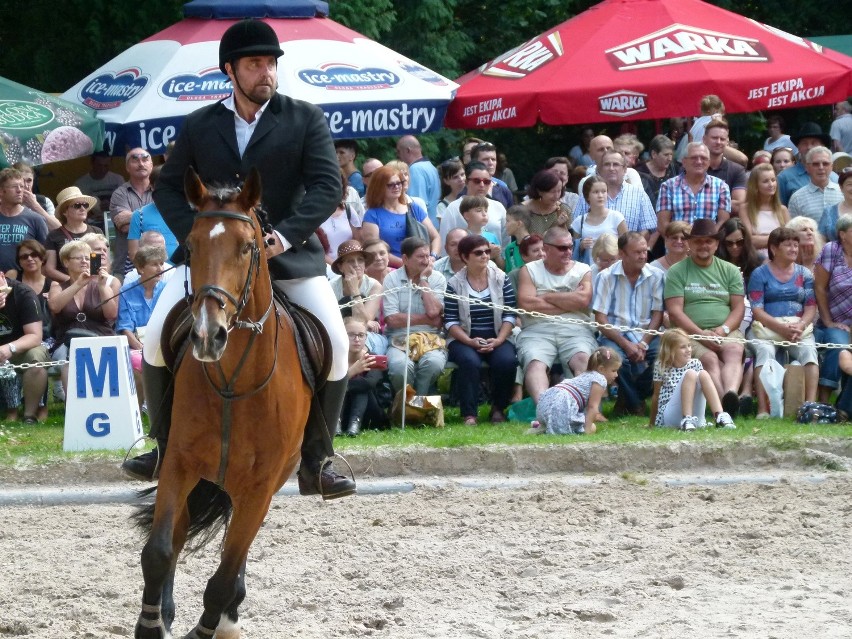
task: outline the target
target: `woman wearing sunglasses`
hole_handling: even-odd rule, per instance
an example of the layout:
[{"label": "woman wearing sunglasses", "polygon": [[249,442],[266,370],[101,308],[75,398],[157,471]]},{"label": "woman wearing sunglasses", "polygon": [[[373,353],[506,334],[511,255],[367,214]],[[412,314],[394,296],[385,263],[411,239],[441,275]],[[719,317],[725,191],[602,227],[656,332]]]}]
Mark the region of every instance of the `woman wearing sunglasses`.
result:
[{"label": "woman wearing sunglasses", "polygon": [[[476,425],[480,384],[480,368],[484,360],[489,365],[492,403],[489,422],[494,423],[506,422],[504,411],[512,395],[515,373],[517,365],[515,347],[510,339],[516,316],[512,313],[482,305],[477,302],[516,307],[514,290],[507,276],[490,261],[489,242],[480,235],[468,235],[459,242],[458,251],[465,265],[448,283],[444,311],[445,326],[448,332],[447,346],[450,360],[458,366],[458,372],[455,376],[461,413],[465,425]],[[450,295],[458,295],[462,299],[456,299]]]},{"label": "woman wearing sunglasses", "polygon": [[65,282],[70,279],[65,267],[58,259],[59,250],[68,242],[79,239],[88,233],[99,230],[86,223],[89,209],[97,203],[97,198],[82,194],[78,187],[72,186],[63,190],[58,194],[55,215],[61,223],[60,227],[49,232],[45,243],[46,255],[44,266],[44,274],[53,281]]},{"label": "woman wearing sunglasses", "polygon": [[406,214],[410,206],[413,216],[426,227],[430,236],[430,252],[436,257],[440,250],[440,236],[428,216],[426,209],[415,202],[408,203],[405,198],[403,177],[398,169],[386,165],[375,171],[372,175],[366,196],[367,209],[361,228],[361,238],[363,242],[380,239],[387,243],[390,249],[389,265],[394,268],[399,268],[402,264],[400,247],[402,242],[406,237]]}]

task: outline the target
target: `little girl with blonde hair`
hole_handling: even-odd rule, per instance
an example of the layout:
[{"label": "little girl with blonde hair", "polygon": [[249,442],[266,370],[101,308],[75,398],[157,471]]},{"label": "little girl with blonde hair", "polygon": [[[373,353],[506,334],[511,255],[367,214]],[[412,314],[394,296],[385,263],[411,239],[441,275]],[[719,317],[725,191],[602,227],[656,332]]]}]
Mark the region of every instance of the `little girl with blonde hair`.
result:
[{"label": "little girl with blonde hair", "polygon": [[544,433],[551,434],[591,434],[596,432],[595,417],[600,414],[600,403],[606,393],[607,387],[615,381],[622,361],[619,355],[610,348],[600,347],[588,358],[587,371],[571,379],[566,379],[543,392],[539,399],[536,412],[537,421],[533,422],[528,432],[532,434]]},{"label": "little girl with blonde hair", "polygon": [[736,427],[730,415],[723,411],[721,401],[711,378],[698,359],[692,358],[692,349],[688,335],[682,329],[672,328],[666,330],[661,339],[659,353],[654,366],[653,378],[654,386],[650,416],[651,426],[666,427],[677,427],[681,430],[690,431],[704,427],[704,417],[707,403],[709,404],[714,417],[716,426],[732,429]]}]

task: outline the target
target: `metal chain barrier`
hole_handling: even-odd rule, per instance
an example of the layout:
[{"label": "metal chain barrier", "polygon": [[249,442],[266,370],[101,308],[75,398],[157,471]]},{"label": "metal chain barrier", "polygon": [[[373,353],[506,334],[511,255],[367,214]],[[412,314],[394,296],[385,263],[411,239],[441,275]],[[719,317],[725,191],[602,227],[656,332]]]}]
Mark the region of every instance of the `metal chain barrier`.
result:
[{"label": "metal chain barrier", "polygon": [[[443,297],[461,300],[466,299],[472,304],[508,312],[515,315],[533,317],[557,324],[564,324],[583,325],[599,329],[611,329],[622,333],[633,332],[658,336],[663,334],[665,330],[652,330],[607,323],[599,323],[593,320],[586,320],[550,315],[536,311],[529,311],[500,304],[489,302],[445,292]],[[797,346],[801,343],[786,341],[777,341],[758,339],[753,339],[724,336],[709,337],[705,335],[691,335],[688,337],[698,340],[711,340],[721,343],[726,342],[744,344],[753,343],[770,343],[774,345],[784,347]],[[409,288],[430,292],[431,288],[409,283],[408,284],[363,298],[364,301]],[[849,348],[851,344],[823,343],[817,343],[816,348]],[[340,306],[341,309],[350,307],[362,300],[356,302],[349,302]]]},{"label": "metal chain barrier", "polygon": [[[652,330],[606,323],[599,323],[593,320],[584,320],[550,315],[480,300],[445,292],[444,297],[461,300],[466,298],[472,304],[508,312],[515,315],[533,317],[557,324],[583,325],[598,329],[611,329],[622,333],[633,332],[658,336],[663,334],[664,330]],[[801,345],[796,342],[753,339],[724,336],[709,337],[704,335],[690,335],[691,339],[702,340],[712,339],[718,343],[728,342],[741,344],[768,343],[778,346],[787,347]],[[384,297],[390,294],[410,289],[431,292],[430,288],[409,283],[404,285],[351,301],[339,306],[340,309],[351,308],[357,304]],[[56,361],[15,364],[8,362],[0,365],[0,378],[7,377],[10,371],[32,368],[47,368],[69,364],[69,360],[56,360]],[[833,349],[849,348],[851,344],[827,343],[815,343],[816,348]]]}]

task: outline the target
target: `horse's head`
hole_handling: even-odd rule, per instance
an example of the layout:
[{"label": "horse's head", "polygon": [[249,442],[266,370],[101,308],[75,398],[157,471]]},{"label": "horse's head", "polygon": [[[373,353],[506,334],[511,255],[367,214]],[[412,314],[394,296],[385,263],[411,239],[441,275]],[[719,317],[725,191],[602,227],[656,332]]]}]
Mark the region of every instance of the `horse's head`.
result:
[{"label": "horse's head", "polygon": [[191,332],[194,356],[201,361],[219,361],[227,344],[228,332],[248,304],[259,273],[266,273],[263,239],[260,224],[253,211],[262,196],[259,173],[254,168],[242,188],[206,188],[191,166],[185,175],[185,190],[188,200],[198,212],[194,223],[186,242],[186,247],[191,257],[191,280],[195,297],[192,306],[194,320]]}]

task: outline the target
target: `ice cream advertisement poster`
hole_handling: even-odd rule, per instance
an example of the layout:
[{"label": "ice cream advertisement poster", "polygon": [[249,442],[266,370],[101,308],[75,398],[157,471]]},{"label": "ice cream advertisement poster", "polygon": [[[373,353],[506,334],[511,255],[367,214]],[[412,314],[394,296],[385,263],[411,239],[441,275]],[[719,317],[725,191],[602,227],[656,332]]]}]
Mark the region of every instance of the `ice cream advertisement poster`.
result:
[{"label": "ice cream advertisement poster", "polygon": [[91,110],[4,79],[0,77],[0,168],[22,161],[35,166],[84,156],[102,148],[104,136],[103,123],[96,118]]}]

